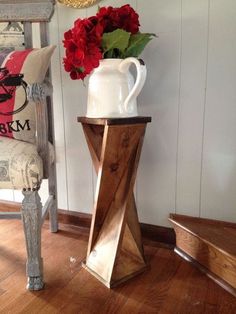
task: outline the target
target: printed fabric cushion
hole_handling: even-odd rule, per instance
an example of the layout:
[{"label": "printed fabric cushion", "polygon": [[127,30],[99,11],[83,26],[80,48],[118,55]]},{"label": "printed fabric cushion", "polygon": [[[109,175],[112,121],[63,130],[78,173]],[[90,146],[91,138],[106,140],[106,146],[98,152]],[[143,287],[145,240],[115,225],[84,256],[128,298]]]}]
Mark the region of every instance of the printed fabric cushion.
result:
[{"label": "printed fabric cushion", "polygon": [[[2,81],[5,86],[0,86],[0,136],[3,136],[28,142],[35,143],[36,127],[35,104],[30,101],[26,102],[26,94],[25,89],[21,86],[13,87],[15,86],[10,86],[11,82],[7,84],[3,74],[0,73],[0,84]],[[8,70],[11,75],[23,74],[24,75],[23,79],[27,84],[40,83],[44,80],[50,61],[50,59],[55,48],[55,46],[48,46],[48,47],[37,49],[29,49],[18,51],[8,48],[2,49],[0,47],[0,67]],[[4,101],[4,97],[10,98]],[[27,106],[23,106],[24,102]]]},{"label": "printed fabric cushion", "polygon": [[43,176],[43,166],[41,157],[38,155],[36,145],[18,140],[10,139],[6,137],[0,137],[0,189],[13,189],[34,188],[38,187],[42,180]]}]

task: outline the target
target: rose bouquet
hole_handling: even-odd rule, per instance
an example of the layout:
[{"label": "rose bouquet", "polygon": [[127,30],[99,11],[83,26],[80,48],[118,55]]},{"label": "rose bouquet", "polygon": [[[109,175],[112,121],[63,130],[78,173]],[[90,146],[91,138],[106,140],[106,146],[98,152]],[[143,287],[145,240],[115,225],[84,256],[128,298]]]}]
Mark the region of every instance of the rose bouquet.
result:
[{"label": "rose bouquet", "polygon": [[139,33],[139,17],[135,10],[127,4],[119,8],[107,7],[101,7],[95,16],[92,16],[88,18],[78,19],[74,22],[74,27],[65,32],[63,41],[65,49],[65,56],[63,60],[65,71],[69,72],[72,79],[84,79],[95,68],[99,66],[99,62],[101,59],[112,58],[119,58],[123,59],[129,57],[137,57],[141,54],[147,43],[156,35],[149,33]]}]

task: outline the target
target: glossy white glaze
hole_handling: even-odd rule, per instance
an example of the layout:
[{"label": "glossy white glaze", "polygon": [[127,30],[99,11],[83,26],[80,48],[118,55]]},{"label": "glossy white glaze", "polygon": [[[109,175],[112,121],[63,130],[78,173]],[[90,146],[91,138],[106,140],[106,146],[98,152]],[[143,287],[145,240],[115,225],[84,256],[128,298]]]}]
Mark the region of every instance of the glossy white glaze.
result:
[{"label": "glossy white glaze", "polygon": [[[136,99],[140,92],[145,82],[146,76],[146,66],[140,63],[138,59],[132,57],[124,59],[102,59],[98,68],[95,68],[89,79],[88,90],[87,112],[86,116],[91,118],[114,117],[130,117],[138,115],[137,108],[137,103]],[[136,82],[129,70],[131,63],[135,65],[137,72]]]}]

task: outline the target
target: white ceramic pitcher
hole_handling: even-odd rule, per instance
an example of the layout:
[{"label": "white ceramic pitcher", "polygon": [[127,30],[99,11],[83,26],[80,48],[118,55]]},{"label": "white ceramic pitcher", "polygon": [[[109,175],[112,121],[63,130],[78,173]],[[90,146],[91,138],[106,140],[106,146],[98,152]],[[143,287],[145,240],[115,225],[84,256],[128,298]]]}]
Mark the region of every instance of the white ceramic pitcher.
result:
[{"label": "white ceramic pitcher", "polygon": [[[101,59],[99,67],[95,68],[90,77],[88,85],[87,117],[96,118],[106,118],[129,117],[138,116],[137,107],[137,103],[136,99],[144,84],[146,79],[146,66],[142,61],[132,57],[124,59]],[[137,75],[135,83],[133,77],[129,70],[129,68],[132,63],[136,66]]]}]

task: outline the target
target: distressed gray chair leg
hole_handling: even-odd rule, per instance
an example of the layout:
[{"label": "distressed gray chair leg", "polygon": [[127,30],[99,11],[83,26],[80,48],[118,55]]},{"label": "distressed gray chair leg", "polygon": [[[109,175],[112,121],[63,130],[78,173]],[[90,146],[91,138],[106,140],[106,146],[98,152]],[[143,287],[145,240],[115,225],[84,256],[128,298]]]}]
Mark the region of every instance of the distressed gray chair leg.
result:
[{"label": "distressed gray chair leg", "polygon": [[54,196],[53,204],[52,205],[49,209],[50,227],[50,231],[53,232],[57,232],[58,230],[58,213],[57,209],[58,205],[57,203],[56,180],[56,168],[55,163],[53,163],[50,168],[49,171],[49,177],[48,181],[49,187],[49,194]]},{"label": "distressed gray chair leg", "polygon": [[27,191],[22,191],[24,198],[22,204],[22,217],[24,228],[25,238],[26,242],[27,256],[26,271],[28,279],[27,289],[32,290],[40,290],[44,287],[43,278],[43,261],[41,257],[41,227],[42,207],[41,200],[37,190],[33,191],[29,190]]},{"label": "distressed gray chair leg", "polygon": [[49,210],[50,226],[50,227],[51,232],[57,232],[58,230],[58,226],[57,209],[57,202],[58,201],[54,200],[53,204]]}]

